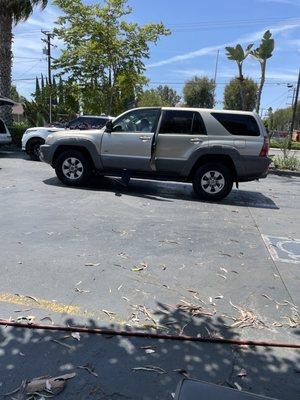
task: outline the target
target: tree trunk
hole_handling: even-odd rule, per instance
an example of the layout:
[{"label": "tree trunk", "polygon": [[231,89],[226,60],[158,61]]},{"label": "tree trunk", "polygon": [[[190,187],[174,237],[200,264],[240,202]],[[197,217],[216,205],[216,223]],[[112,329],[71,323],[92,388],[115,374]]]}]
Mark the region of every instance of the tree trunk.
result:
[{"label": "tree trunk", "polygon": [[240,90],[240,96],[241,100],[242,110],[245,110],[245,105],[244,88],[244,84],[243,86],[244,79],[242,71],[242,64],[238,63],[239,72],[239,76],[240,86],[239,84]]},{"label": "tree trunk", "polygon": [[[0,10],[0,96],[6,97],[10,98],[11,84],[12,58],[12,16],[8,13],[6,13]],[[7,125],[10,125],[12,121],[12,111],[11,106],[5,106],[0,108],[0,115]]]},{"label": "tree trunk", "polygon": [[257,96],[256,109],[256,113],[259,114],[261,99],[262,92],[265,81],[266,64],[266,60],[263,60],[261,63],[261,77],[259,86]]}]

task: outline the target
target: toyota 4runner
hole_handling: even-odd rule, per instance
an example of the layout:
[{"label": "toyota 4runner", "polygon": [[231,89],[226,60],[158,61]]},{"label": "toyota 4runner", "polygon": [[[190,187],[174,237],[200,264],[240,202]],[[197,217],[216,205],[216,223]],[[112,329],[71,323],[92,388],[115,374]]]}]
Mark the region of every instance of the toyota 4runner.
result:
[{"label": "toyota 4runner", "polygon": [[189,108],[163,108],[139,108],[128,111],[111,121],[101,130],[57,132],[48,136],[45,144],[41,146],[41,159],[53,167],[59,179],[66,185],[77,186],[84,184],[95,171],[103,175],[120,176],[127,170],[132,177],[140,178],[192,182],[195,193],[201,198],[208,200],[220,200],[229,194],[234,183],[244,182],[266,177],[270,160],[267,155],[269,147],[267,133],[259,116],[251,112],[245,112]]}]

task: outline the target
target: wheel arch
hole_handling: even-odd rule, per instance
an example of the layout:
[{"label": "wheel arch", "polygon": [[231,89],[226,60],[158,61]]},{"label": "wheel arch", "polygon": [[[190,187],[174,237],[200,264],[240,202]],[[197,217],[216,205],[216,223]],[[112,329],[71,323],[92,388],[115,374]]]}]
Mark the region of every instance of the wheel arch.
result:
[{"label": "wheel arch", "polygon": [[25,149],[27,153],[28,153],[33,142],[38,141],[42,144],[46,143],[45,142],[45,139],[39,136],[34,136],[30,138],[29,138],[27,142],[26,141]]},{"label": "wheel arch", "polygon": [[234,162],[231,156],[227,154],[204,154],[206,155],[201,155],[196,161],[192,167],[189,174],[188,179],[190,181],[192,181],[195,173],[199,167],[209,163],[213,163],[225,165],[230,171],[232,174],[234,182],[238,180],[237,170]]},{"label": "wheel arch", "polygon": [[75,150],[81,152],[87,159],[89,161],[92,168],[96,168],[96,166],[93,158],[90,153],[90,152],[85,146],[79,145],[70,145],[62,144],[57,147],[53,155],[52,161],[52,165],[55,169],[55,165],[58,158],[62,153],[66,151]]}]

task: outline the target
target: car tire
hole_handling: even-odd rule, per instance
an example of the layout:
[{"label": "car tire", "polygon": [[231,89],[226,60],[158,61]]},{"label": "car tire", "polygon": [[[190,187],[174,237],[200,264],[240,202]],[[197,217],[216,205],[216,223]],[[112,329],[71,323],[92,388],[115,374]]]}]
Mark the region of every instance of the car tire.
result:
[{"label": "car tire", "polygon": [[71,186],[81,186],[87,182],[91,176],[92,170],[90,162],[87,158],[82,152],[75,150],[68,150],[59,155],[55,163],[55,168],[56,174],[59,180],[66,185]]},{"label": "car tire", "polygon": [[39,150],[40,152],[40,146],[44,144],[46,142],[42,139],[36,138],[37,139],[32,139],[28,144],[28,148],[27,152],[32,161],[40,161]]},{"label": "car tire", "polygon": [[233,176],[229,168],[222,164],[214,163],[209,163],[199,167],[196,171],[194,175],[193,182],[193,188],[195,193],[199,198],[210,201],[216,201],[220,200],[224,198],[231,192],[233,184]]}]

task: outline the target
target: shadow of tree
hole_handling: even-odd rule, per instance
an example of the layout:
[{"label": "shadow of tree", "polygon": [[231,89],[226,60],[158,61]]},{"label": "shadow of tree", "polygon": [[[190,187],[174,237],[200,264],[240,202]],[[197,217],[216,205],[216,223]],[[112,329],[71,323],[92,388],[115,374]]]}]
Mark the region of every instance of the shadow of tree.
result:
[{"label": "shadow of tree", "polygon": [[[300,395],[299,375],[300,367],[300,353],[296,350],[216,344],[158,339],[114,336],[110,335],[80,334],[80,341],[76,340],[70,333],[2,327],[0,331],[0,393],[10,392],[20,386],[22,380],[46,375],[55,376],[74,371],[77,375],[67,383],[66,389],[56,399],[110,399],[116,400],[129,399],[172,399],[172,394],[183,375],[202,380],[270,396],[283,400],[297,399]],[[214,336],[238,339],[240,335],[227,327],[222,317],[214,318],[201,315],[197,318],[192,317],[189,313],[181,309],[171,309],[160,304],[153,315],[160,325],[169,327],[170,331],[179,334]],[[92,375],[86,370],[77,367],[87,365],[98,375]],[[88,327],[97,327],[96,321],[89,320]],[[74,320],[70,319],[64,322],[70,326],[74,324]],[[113,322],[108,329],[120,329]],[[129,326],[125,328],[130,332],[136,329]],[[159,367],[158,372],[150,369]]]}]

